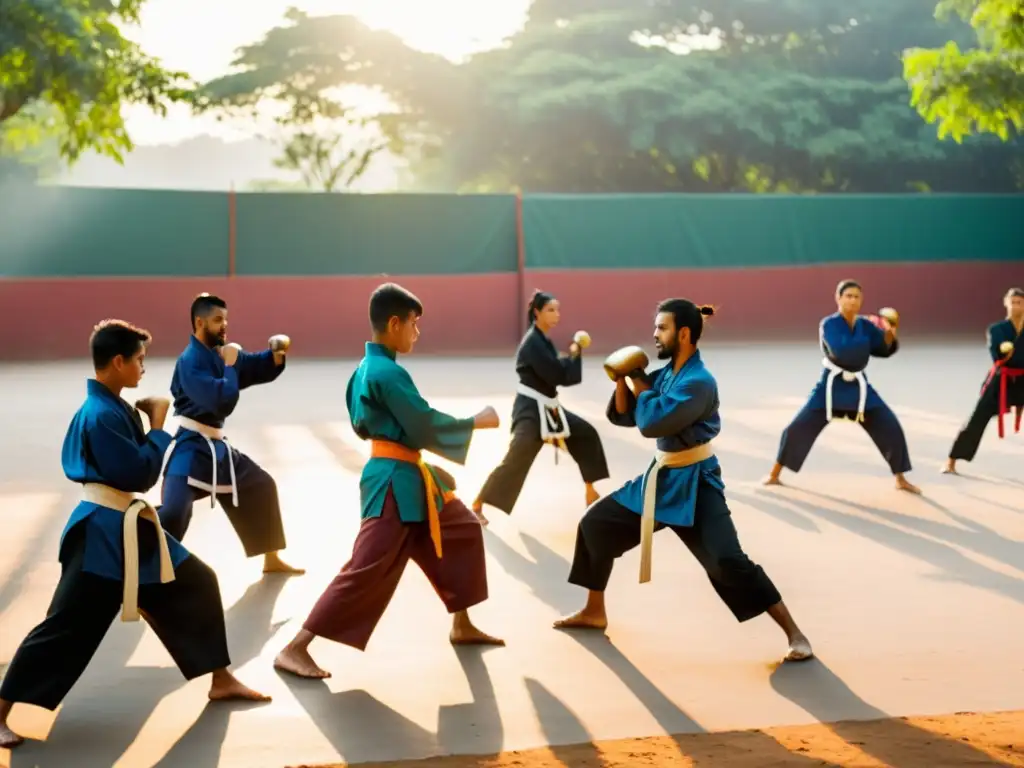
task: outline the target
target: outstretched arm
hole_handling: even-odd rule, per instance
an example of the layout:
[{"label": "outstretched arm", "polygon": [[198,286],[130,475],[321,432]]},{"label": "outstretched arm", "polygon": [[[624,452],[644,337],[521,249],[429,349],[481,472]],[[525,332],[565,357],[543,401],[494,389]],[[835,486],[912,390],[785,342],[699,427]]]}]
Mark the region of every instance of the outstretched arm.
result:
[{"label": "outstretched arm", "polygon": [[684,381],[661,392],[654,389],[645,390],[637,396],[634,417],[638,428],[643,436],[650,438],[659,438],[677,434],[696,422],[708,412],[714,397],[714,389],[708,382],[700,380]]},{"label": "outstretched arm", "polygon": [[286,356],[282,356],[280,364],[275,361],[273,350],[268,349],[258,353],[239,352],[237,360],[233,366],[237,372],[240,390],[256,385],[269,383],[277,379],[285,369],[286,363]]},{"label": "outstretched arm", "polygon": [[430,451],[458,464],[465,464],[474,430],[474,417],[458,418],[432,408],[420,394],[408,372],[397,366],[393,373],[378,384],[376,394],[399,423],[414,448]]},{"label": "outstretched arm", "polygon": [[171,435],[161,429],[153,429],[148,432],[146,442],[140,446],[131,435],[125,433],[123,423],[119,416],[108,412],[100,413],[86,437],[90,454],[102,476],[108,479],[113,486],[123,491],[144,493],[154,486],[159,479],[165,453],[172,439]]}]

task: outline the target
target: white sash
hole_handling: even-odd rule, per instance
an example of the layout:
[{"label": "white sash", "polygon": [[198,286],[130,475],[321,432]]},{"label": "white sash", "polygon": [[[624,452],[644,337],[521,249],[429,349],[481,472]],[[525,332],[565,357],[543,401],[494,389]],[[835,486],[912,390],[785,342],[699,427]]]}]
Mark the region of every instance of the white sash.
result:
[{"label": "white sash", "polygon": [[863,371],[851,372],[840,367],[824,356],[821,364],[830,372],[827,378],[825,392],[827,421],[833,420],[833,397],[832,390],[835,379],[840,375],[844,381],[850,382],[857,381],[859,389],[858,408],[856,421],[863,422],[867,396],[867,382]]},{"label": "white sash", "polygon": [[[571,434],[566,413],[557,398],[550,398],[521,383],[517,387],[517,393],[532,399],[537,403],[540,422],[540,436],[543,441],[548,442],[567,439]],[[549,411],[556,412],[561,422],[561,430],[556,429]]]},{"label": "white sash", "polygon": [[124,568],[122,622],[132,622],[140,620],[138,605],[139,577],[140,562],[139,558],[137,522],[139,518],[150,521],[156,527],[160,558],[160,577],[162,584],[176,580],[165,533],[160,523],[156,510],[143,499],[134,494],[118,490],[104,484],[86,483],[83,487],[82,500],[124,513],[123,534]]},{"label": "white sash", "polygon": [[[211,508],[215,506],[217,493],[231,492],[233,506],[238,507],[238,495],[235,468],[230,444],[222,429],[210,426],[186,417],[179,417],[179,425],[186,429],[200,434],[206,441],[210,449],[212,460],[212,468],[211,481],[209,485],[191,477],[187,479],[187,484],[210,493]],[[221,487],[217,483],[217,458],[215,440],[224,443],[227,449],[227,456],[229,467],[230,485]],[[161,470],[163,476],[175,446],[176,440],[172,440],[165,453]]]},{"label": "white sash", "polygon": [[655,451],[655,460],[646,473],[643,488],[643,501],[641,523],[641,554],[639,583],[645,583],[651,580],[652,566],[652,547],[655,521],[657,482],[660,469],[665,467],[676,468],[691,466],[715,455],[710,442],[692,448],[674,452]]}]

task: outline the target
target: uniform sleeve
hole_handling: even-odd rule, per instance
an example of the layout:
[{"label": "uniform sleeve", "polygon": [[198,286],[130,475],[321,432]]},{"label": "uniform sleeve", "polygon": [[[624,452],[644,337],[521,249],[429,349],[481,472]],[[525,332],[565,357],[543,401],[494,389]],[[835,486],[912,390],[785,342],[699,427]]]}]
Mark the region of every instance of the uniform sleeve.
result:
[{"label": "uniform sleeve", "polygon": [[258,353],[240,352],[234,366],[226,366],[226,368],[234,368],[238,378],[238,389],[243,390],[251,386],[269,383],[277,379],[285,369],[287,357],[283,359],[281,365],[277,365],[274,359],[272,350],[268,349]]},{"label": "uniform sleeve", "polygon": [[144,443],[140,446],[131,435],[125,433],[124,424],[120,415],[105,412],[98,415],[88,432],[88,444],[92,459],[101,475],[109,481],[112,486],[124,491],[144,493],[154,486],[159,479],[165,453],[172,439],[169,433],[162,430],[150,430]]},{"label": "uniform sleeve", "polygon": [[579,384],[582,380],[582,357],[560,356],[552,353],[552,350],[534,331],[525,342],[519,352],[520,360],[531,368],[546,383],[552,387],[564,387]]},{"label": "uniform sleeve", "polygon": [[640,393],[636,400],[634,419],[642,435],[649,438],[659,438],[677,434],[701,419],[708,410],[714,395],[714,390],[709,382],[699,379],[684,381],[661,392],[652,389]]},{"label": "uniform sleeve", "polygon": [[899,343],[898,338],[894,338],[891,344],[887,343],[885,337],[885,332],[873,323],[866,321],[865,322],[871,343],[870,355],[875,357],[886,358],[893,356],[899,350]]},{"label": "uniform sleeve", "polygon": [[377,395],[381,402],[395,418],[410,441],[410,447],[421,450],[428,450],[458,464],[465,464],[474,430],[474,418],[457,418],[432,408],[420,394],[409,373],[397,365],[376,383]]},{"label": "uniform sleeve", "polygon": [[222,377],[215,376],[213,372],[190,360],[183,361],[179,371],[179,381],[183,394],[205,413],[217,413],[222,403],[229,402],[238,398],[240,389],[239,374],[234,366],[226,366]]}]

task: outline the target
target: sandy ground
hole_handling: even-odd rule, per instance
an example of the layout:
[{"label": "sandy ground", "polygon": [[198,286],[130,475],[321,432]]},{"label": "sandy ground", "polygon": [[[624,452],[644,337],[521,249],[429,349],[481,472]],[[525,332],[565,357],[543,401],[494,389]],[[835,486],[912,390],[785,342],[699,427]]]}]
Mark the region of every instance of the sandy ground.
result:
[{"label": "sandy ground", "polygon": [[[278,478],[289,538],[288,557],[311,569],[303,578],[260,578],[258,560],[247,561],[222,512],[199,504],[186,544],[218,571],[235,667],[245,681],[274,695],[268,707],[207,705],[205,679],[185,683],[148,627],[115,622],[94,661],[57,715],[17,707],[11,724],[35,739],[0,761],[0,765],[88,768],[161,766],[251,768],[435,759],[420,766],[514,766],[773,765],[911,766],[1024,764],[1024,723],[1014,714],[942,718],[950,713],[1024,711],[1024,580],[1024,434],[997,440],[994,425],[964,477],[941,476],[937,470],[987,370],[983,347],[908,346],[896,359],[872,363],[871,379],[902,418],[924,498],[897,494],[882,459],[860,427],[840,423],[828,427],[803,471],[780,490],[758,485],[773,460],[779,434],[813,383],[820,362],[812,340],[800,346],[708,346],[704,355],[720,381],[724,426],[718,448],[741,541],[777,584],[820,657],[810,664],[778,666],[785,641],[766,616],[739,626],[720,603],[699,568],[674,537],[656,537],[653,582],[638,585],[636,552],[621,559],[608,595],[612,624],[606,637],[558,633],[550,621],[580,605],[581,592],[565,582],[584,491],[573,463],[542,452],[512,518],[495,511],[486,534],[491,600],[474,613],[481,627],[508,639],[507,649],[455,650],[446,641],[448,620],[421,573],[411,568],[365,654],[318,640],[311,650],[335,676],[325,683],[278,677],[270,665],[349,552],[358,524],[357,477],[365,451],[347,425],[342,391],[355,361],[292,363],[279,383],[247,392],[228,432],[236,445],[265,465]],[[1,402],[0,512],[6,546],[0,552],[0,673],[26,632],[41,619],[59,573],[56,542],[77,494],[59,471],[59,447],[68,419],[82,397],[88,366],[84,363],[0,366]],[[513,376],[508,360],[411,358],[408,364],[426,396],[439,408],[468,415],[489,402],[508,414]],[[589,364],[584,384],[565,393],[564,403],[599,426],[613,473],[602,492],[643,470],[652,446],[633,431],[613,429],[602,418],[609,386],[596,360]],[[456,472],[465,497],[470,498],[508,444],[504,428],[475,438],[468,465]],[[153,360],[139,396],[165,392],[171,363]]]}]

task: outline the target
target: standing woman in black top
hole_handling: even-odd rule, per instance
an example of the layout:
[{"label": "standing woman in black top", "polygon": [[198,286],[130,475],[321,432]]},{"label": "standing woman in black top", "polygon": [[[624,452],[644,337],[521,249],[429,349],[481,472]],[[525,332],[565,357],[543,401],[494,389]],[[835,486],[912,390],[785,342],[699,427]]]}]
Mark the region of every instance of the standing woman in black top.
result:
[{"label": "standing woman in black top", "polygon": [[588,506],[600,498],[593,484],[610,476],[602,444],[595,428],[587,421],[563,408],[557,400],[558,388],[579,384],[582,379],[581,346],[586,346],[585,334],[579,334],[570,346],[568,356],[560,356],[548,336],[560,320],[559,302],[549,294],[536,291],[528,306],[528,320],[530,325],[516,352],[516,366],[519,382],[512,412],[511,442],[503,460],[490,474],[472,507],[483,525],[488,523],[481,509],[486,504],[511,514],[533,462],[545,443],[554,444],[556,463],[559,448],[565,448],[578,465],[585,485],[585,499]]}]

